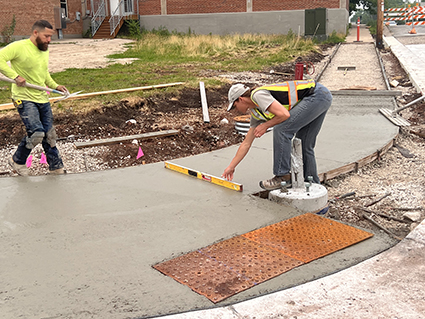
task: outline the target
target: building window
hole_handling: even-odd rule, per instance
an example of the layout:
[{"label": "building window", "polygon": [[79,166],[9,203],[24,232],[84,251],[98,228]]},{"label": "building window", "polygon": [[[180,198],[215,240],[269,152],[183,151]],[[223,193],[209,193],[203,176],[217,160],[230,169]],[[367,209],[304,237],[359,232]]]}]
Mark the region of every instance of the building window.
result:
[{"label": "building window", "polygon": [[61,9],[64,9],[65,13],[65,17],[68,18],[68,13],[67,0],[60,0],[60,5]]}]

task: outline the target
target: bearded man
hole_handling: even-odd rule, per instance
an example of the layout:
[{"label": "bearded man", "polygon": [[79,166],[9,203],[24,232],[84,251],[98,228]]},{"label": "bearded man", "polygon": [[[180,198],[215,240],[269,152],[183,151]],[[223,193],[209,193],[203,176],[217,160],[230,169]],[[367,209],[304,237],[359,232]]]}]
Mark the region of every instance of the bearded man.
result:
[{"label": "bearded man", "polygon": [[[32,28],[32,33],[29,39],[13,42],[0,51],[0,72],[10,78],[15,80],[16,84],[12,84],[12,100],[25,126],[27,135],[21,141],[16,151],[9,160],[9,164],[14,172],[23,176],[29,175],[29,171],[26,166],[26,161],[32,150],[36,145],[41,143],[45,153],[51,174],[65,174],[63,163],[56,145],[57,136],[53,124],[53,116],[51,106],[46,92],[26,87],[26,82],[41,86],[45,86],[67,93],[66,87],[55,82],[50,75],[48,69],[49,52],[48,47],[54,33],[52,25],[43,19],[35,22]],[[6,62],[10,62],[10,66]]]}]

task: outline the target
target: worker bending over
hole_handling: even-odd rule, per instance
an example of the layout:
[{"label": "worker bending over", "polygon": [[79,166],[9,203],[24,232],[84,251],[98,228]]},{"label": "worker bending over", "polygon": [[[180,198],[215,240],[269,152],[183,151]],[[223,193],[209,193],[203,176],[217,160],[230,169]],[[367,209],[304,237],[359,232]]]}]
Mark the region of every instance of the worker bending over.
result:
[{"label": "worker bending over", "polygon": [[228,112],[234,108],[245,115],[249,110],[251,117],[250,128],[231,162],[221,175],[228,180],[232,180],[237,165],[241,162],[248,152],[255,138],[261,137],[268,129],[273,127],[273,178],[259,182],[261,188],[268,190],[278,189],[283,181],[291,184],[291,158],[292,140],[294,136],[302,140],[304,177],[312,176],[315,183],[320,183],[318,175],[314,150],[317,136],[321,128],[327,112],[332,102],[332,95],[326,87],[312,80],[298,80],[266,85],[254,89],[242,84],[236,84],[231,87],[228,94],[229,101]]}]

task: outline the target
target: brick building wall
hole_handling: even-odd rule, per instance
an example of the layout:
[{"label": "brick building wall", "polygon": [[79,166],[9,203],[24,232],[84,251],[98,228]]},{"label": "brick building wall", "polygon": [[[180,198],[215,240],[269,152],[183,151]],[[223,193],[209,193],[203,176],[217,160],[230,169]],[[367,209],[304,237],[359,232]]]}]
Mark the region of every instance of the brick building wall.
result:
[{"label": "brick building wall", "polygon": [[[16,25],[12,38],[19,39],[29,37],[31,34],[31,29],[34,22],[38,20],[48,20],[55,28],[54,7],[60,7],[60,0],[33,0],[29,1],[17,0],[13,1],[9,0],[0,0],[0,31],[2,31],[5,26],[10,26],[12,21],[13,15],[15,15]],[[81,13],[82,9],[81,0],[68,0],[68,17],[71,23],[75,19],[77,11]],[[83,26],[81,20],[80,21],[67,24],[67,28],[63,30],[63,34],[73,34],[80,35],[83,31]],[[0,41],[4,40],[0,37]]]},{"label": "brick building wall", "polygon": [[[80,12],[83,18],[85,14],[82,10],[81,0],[68,0],[68,17],[69,21],[66,26],[66,29],[63,30],[64,35],[70,34],[75,35],[82,35],[83,30],[83,26],[81,18],[80,21],[76,21],[76,12]],[[50,22],[53,24],[54,21]]]},{"label": "brick building wall", "polygon": [[[248,9],[247,0],[223,0],[219,1],[203,0],[145,0],[139,0],[140,15],[160,15],[161,13],[161,5],[167,8],[162,7],[163,10],[168,14],[191,14],[214,13],[243,12],[249,11]],[[252,0],[252,12],[290,10],[295,10],[312,9],[321,7],[328,8],[340,8],[340,0]],[[348,8],[348,0],[346,5]]]},{"label": "brick building wall", "polygon": [[[59,5],[59,1],[55,0],[46,0],[20,1],[0,0],[0,9],[1,13],[0,18],[0,31],[2,31],[5,26],[10,26],[14,14],[15,15],[16,23],[15,31],[11,37],[18,36],[30,35],[32,26],[35,21],[41,19],[46,20],[53,24],[53,6]],[[51,6],[52,10],[45,10]]]},{"label": "brick building wall", "polygon": [[253,12],[258,11],[268,11],[291,10],[299,10],[321,8],[339,8],[340,4],[340,0],[253,0]]},{"label": "brick building wall", "polygon": [[[208,0],[133,0],[139,7],[139,15],[145,16],[176,15],[194,14],[225,13],[261,12],[311,9],[322,7],[330,9],[334,8],[336,9],[348,7],[348,0],[218,0],[214,1]],[[48,21],[55,27],[54,12],[54,7],[60,7],[60,0],[33,0],[29,1],[19,0],[0,0],[0,32],[6,26],[11,24],[13,15],[15,15],[16,21],[15,31],[11,38],[19,39],[30,35],[32,24],[39,19],[43,19]],[[67,0],[68,8],[68,20],[66,29],[62,29],[64,37],[69,36],[81,36],[83,33],[83,25],[88,26],[90,22],[90,17],[86,17],[84,8],[91,9],[91,2],[100,2],[100,0]],[[82,19],[75,22],[76,12],[81,12]],[[106,0],[108,8],[110,0]],[[4,40],[0,36],[0,41]]]},{"label": "brick building wall", "polygon": [[241,12],[246,12],[246,0],[217,1],[205,0],[193,0],[189,1],[185,0],[167,0],[167,14],[188,14],[211,13]]},{"label": "brick building wall", "polygon": [[139,8],[140,14],[147,15],[160,15],[161,13],[161,0],[139,0]]}]

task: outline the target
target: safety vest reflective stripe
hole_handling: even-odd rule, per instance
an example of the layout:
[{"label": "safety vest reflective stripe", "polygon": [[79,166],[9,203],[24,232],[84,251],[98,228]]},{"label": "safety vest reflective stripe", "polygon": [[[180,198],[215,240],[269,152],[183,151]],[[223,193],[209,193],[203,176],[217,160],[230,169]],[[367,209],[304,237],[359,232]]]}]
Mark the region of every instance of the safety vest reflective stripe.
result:
[{"label": "safety vest reflective stripe", "polygon": [[267,112],[263,112],[257,108],[253,109],[251,109],[251,115],[255,118],[259,120],[264,120],[266,121],[272,119],[275,115],[272,113],[265,111]]},{"label": "safety vest reflective stripe", "polygon": [[296,88],[295,82],[291,81],[289,83],[288,81],[289,90],[288,95],[289,101],[288,110],[290,110],[294,104],[298,101],[297,86]]},{"label": "safety vest reflective stripe", "polygon": [[[315,87],[315,80],[300,80],[296,81],[290,81],[269,85],[265,85],[254,90],[251,94],[251,99],[257,107],[259,105],[254,101],[253,96],[258,90],[265,90],[270,91],[274,98],[280,102],[285,108],[289,110],[298,103],[299,98],[297,93],[301,90],[311,89],[311,88]],[[276,116],[272,113],[267,111],[263,112],[257,108],[251,110],[251,114],[255,119],[262,120],[269,120]],[[283,99],[288,103],[282,103],[276,95],[282,94],[286,94]]]}]

